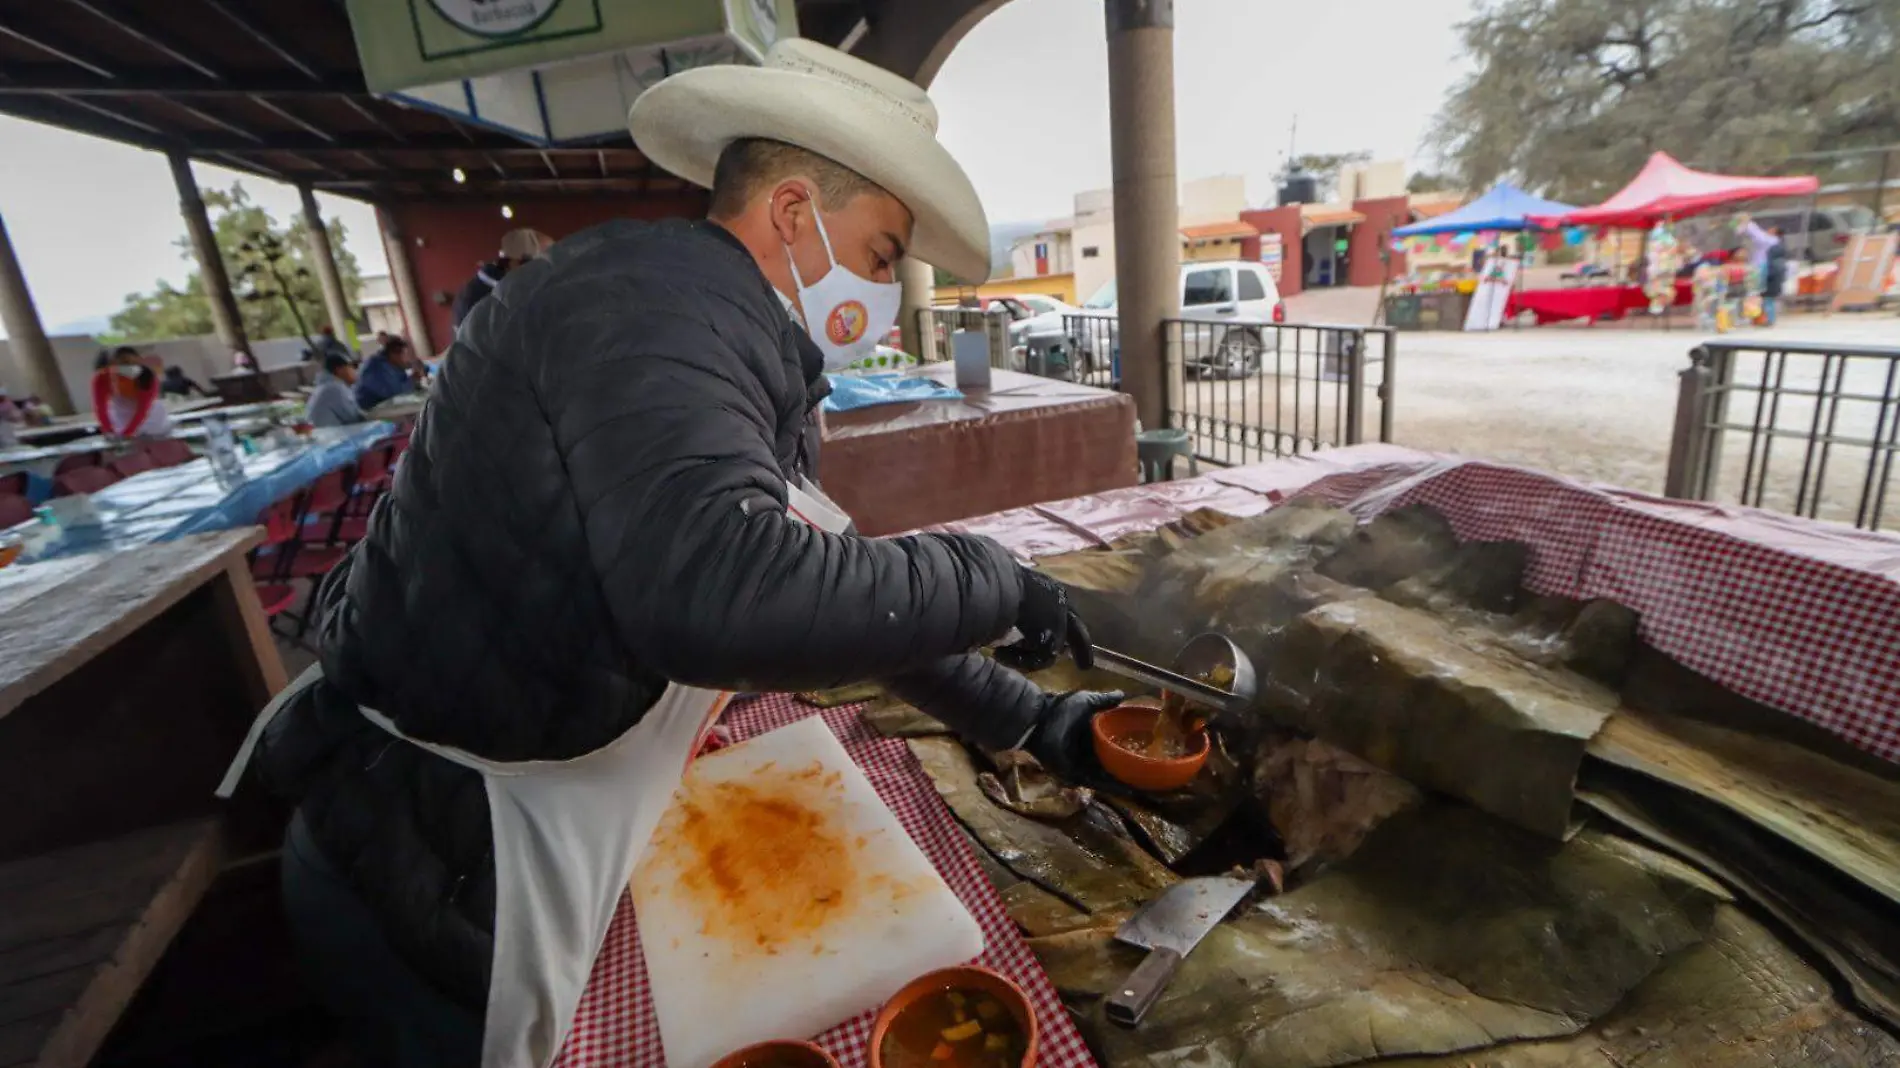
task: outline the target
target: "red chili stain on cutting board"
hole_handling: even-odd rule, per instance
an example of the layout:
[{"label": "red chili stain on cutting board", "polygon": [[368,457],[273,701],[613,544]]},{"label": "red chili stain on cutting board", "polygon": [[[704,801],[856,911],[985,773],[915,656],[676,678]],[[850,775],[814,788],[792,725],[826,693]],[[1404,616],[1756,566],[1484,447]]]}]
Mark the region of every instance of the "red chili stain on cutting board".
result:
[{"label": "red chili stain on cutting board", "polygon": [[815,763],[790,772],[767,764],[745,781],[707,782],[689,775],[681,795],[656,835],[655,848],[678,873],[677,890],[698,921],[698,935],[727,943],[736,951],[776,955],[797,944],[801,952],[822,953],[822,946],[805,947],[829,922],[852,913],[868,894],[888,897],[894,888],[887,878],[866,874],[865,850],[873,844],[844,825],[840,774]]}]

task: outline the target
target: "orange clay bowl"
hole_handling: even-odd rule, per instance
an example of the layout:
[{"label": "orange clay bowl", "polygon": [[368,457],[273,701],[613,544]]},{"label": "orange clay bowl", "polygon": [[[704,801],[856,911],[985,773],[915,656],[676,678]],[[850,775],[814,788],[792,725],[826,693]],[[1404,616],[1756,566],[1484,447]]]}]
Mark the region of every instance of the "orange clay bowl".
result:
[{"label": "orange clay bowl", "polygon": [[712,1068],[757,1068],[764,1065],[793,1066],[800,1068],[839,1068],[839,1063],[828,1053],[813,1043],[798,1041],[769,1041],[745,1047],[722,1058]]},{"label": "orange clay bowl", "polygon": [[922,997],[944,990],[972,990],[992,995],[1008,1009],[1025,1036],[1025,1049],[1020,1068],[1029,1068],[1037,1063],[1039,1051],[1039,1030],[1035,1016],[1021,988],[1007,977],[983,967],[968,965],[929,972],[905,985],[891,997],[875,1018],[869,1042],[870,1068],[886,1068],[882,1053],[883,1041],[893,1021]]},{"label": "orange clay bowl", "polygon": [[1152,758],[1126,747],[1118,740],[1130,737],[1144,737],[1152,733],[1161,711],[1157,702],[1128,702],[1097,714],[1091,721],[1095,753],[1106,771],[1117,780],[1137,790],[1154,793],[1163,793],[1180,789],[1192,781],[1203,767],[1210,753],[1211,744],[1205,728],[1190,737],[1191,750],[1187,756],[1170,759]]}]

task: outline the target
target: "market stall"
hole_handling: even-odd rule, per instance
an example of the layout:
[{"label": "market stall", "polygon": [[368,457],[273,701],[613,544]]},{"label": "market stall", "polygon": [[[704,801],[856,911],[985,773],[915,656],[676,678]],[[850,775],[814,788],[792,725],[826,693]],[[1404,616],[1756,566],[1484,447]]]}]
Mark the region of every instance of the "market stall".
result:
[{"label": "market stall", "polygon": [[[1467,329],[1471,306],[1486,273],[1476,266],[1478,252],[1511,275],[1503,283],[1506,290],[1515,287],[1524,245],[1517,237],[1534,228],[1530,218],[1570,211],[1572,206],[1534,196],[1506,182],[1499,182],[1477,199],[1449,213],[1393,230],[1394,249],[1414,255],[1429,249],[1474,253],[1468,261],[1462,260],[1456,268],[1433,271],[1415,270],[1399,281],[1386,299],[1385,322],[1397,329]],[[1487,329],[1496,326],[1486,315]]]},{"label": "market stall", "polygon": [[[1506,467],[1372,445],[1025,508],[947,526],[995,536],[1071,586],[1102,642],[1152,657],[1184,627],[1219,627],[1248,649],[1276,687],[1272,722],[1244,721],[1190,790],[1167,796],[1052,790],[969,750],[912,709],[859,695],[811,695],[829,728],[984,931],[984,962],[1021,986],[1036,1011],[1044,1065],[1152,1066],[1189,1047],[1229,1062],[1308,1068],[1415,1056],[1524,1068],[1554,1049],[1623,1059],[1665,1051],[1685,1063],[1713,1063],[1746,1041],[1760,1062],[1843,1068],[1900,1059],[1900,1040],[1867,1019],[1895,1021],[1893,942],[1900,890],[1900,675],[1890,620],[1900,613],[1900,541],[1762,513],[1658,500]],[[1229,863],[1247,866],[1258,897],[1215,928],[1136,1028],[1107,1024],[1101,1006],[1141,957],[1112,941],[1118,923],[1181,879]],[[569,1066],[666,1063],[650,973],[633,910],[623,898],[559,1063]],[[725,722],[743,740],[814,713],[798,699],[775,694],[736,701]],[[865,1068],[873,1011],[816,1036],[845,1068]],[[1305,642],[1291,672],[1262,651],[1281,641]],[[1101,684],[1069,669],[1044,677],[1045,686]]]},{"label": "market stall", "polygon": [[1540,323],[1558,321],[1557,317],[1575,309],[1574,318],[1620,317],[1637,308],[1645,308],[1666,323],[1669,309],[1691,304],[1695,298],[1690,279],[1677,277],[1695,255],[1679,243],[1673,229],[1677,221],[1722,207],[1762,198],[1812,195],[1820,186],[1813,176],[1769,177],[1718,175],[1689,168],[1666,153],[1657,150],[1630,183],[1598,205],[1537,215],[1532,221],[1549,228],[1595,227],[1599,233],[1618,228],[1647,231],[1644,256],[1645,282],[1639,286],[1605,286],[1557,291],[1532,291],[1515,295],[1520,309],[1536,312]]},{"label": "market stall", "polygon": [[[961,398],[885,404],[825,415],[822,479],[826,492],[852,516],[862,534],[881,535],[1042,501],[1070,497],[1132,485],[1137,479],[1134,404],[1127,394],[995,368],[990,389],[963,389]],[[947,385],[956,380],[953,364],[926,365],[917,375]]]}]

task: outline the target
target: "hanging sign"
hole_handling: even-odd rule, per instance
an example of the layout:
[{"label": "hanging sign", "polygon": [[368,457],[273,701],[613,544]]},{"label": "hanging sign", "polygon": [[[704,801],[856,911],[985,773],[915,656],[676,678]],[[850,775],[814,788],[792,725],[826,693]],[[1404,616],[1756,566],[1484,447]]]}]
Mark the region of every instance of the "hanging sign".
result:
[{"label": "hanging sign", "polygon": [[623,131],[626,113],[639,93],[671,72],[716,63],[757,63],[776,39],[798,33],[793,0],[347,0],[348,11],[365,81],[370,90],[422,108],[446,112],[511,131],[540,144],[556,144]]}]

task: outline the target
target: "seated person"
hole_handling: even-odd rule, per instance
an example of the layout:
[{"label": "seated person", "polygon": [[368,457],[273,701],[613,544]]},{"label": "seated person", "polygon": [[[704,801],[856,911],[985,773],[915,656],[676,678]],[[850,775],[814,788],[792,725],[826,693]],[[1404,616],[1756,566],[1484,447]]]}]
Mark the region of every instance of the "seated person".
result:
[{"label": "seated person", "polygon": [[384,349],[367,359],[357,373],[354,388],[354,398],[359,408],[364,412],[393,397],[411,392],[415,389],[413,362],[407,343],[401,337],[392,337]]},{"label": "seated person", "polygon": [[95,366],[91,389],[95,416],[102,434],[110,438],[165,437],[171,434],[169,414],[161,399],[157,358],[144,357],[131,346],[121,346],[108,356],[102,352]]},{"label": "seated person", "polygon": [[194,380],[188,377],[179,365],[171,365],[166,368],[161,383],[161,391],[163,395],[174,395],[188,398],[194,394],[208,397],[217,396],[213,392],[200,385]]},{"label": "seated person", "polygon": [[341,426],[365,422],[366,418],[356,400],[351,386],[357,381],[357,368],[346,355],[331,351],[323,356],[321,369],[316,376],[305,408],[305,420],[315,427]]}]

